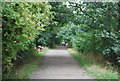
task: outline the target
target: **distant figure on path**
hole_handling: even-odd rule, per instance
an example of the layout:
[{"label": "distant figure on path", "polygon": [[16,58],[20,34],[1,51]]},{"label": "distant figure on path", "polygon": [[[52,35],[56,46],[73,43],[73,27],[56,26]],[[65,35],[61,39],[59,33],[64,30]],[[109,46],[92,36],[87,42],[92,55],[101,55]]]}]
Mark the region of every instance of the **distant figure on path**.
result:
[{"label": "distant figure on path", "polygon": [[64,42],[62,42],[62,46],[66,46],[66,43]]}]

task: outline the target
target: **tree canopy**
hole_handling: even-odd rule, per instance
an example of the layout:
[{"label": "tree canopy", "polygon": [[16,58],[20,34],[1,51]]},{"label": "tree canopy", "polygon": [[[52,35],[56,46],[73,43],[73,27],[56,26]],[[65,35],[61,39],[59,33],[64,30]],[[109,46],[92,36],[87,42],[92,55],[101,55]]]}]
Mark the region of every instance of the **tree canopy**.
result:
[{"label": "tree canopy", "polygon": [[15,61],[16,61],[19,56],[18,52],[28,50],[30,47],[30,45],[39,46],[37,45],[52,47],[55,45],[59,45],[61,41],[64,41],[68,43],[68,46],[72,47],[83,53],[91,52],[96,55],[100,55],[102,56],[114,65],[118,65],[119,67],[120,61],[120,3],[108,2],[77,2],[79,3],[73,2],[50,2],[46,3],[44,2],[40,3],[26,2],[3,2],[1,3],[2,7],[2,28],[3,32],[2,34],[3,40],[2,38],[3,43],[2,44],[3,48],[2,53],[3,51],[3,65],[4,69],[3,72],[9,71],[12,66],[13,68],[14,62]]}]

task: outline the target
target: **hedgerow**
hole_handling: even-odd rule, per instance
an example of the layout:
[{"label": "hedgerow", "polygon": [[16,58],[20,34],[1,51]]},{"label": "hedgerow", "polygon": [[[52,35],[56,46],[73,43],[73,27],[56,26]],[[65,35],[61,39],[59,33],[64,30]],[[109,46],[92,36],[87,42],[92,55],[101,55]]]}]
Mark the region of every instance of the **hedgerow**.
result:
[{"label": "hedgerow", "polygon": [[3,57],[2,55],[3,72],[10,71],[11,67],[13,67],[14,63],[13,63],[17,58],[17,53],[22,50],[23,51],[28,49],[28,47],[31,43],[36,37],[39,33],[39,31],[43,31],[44,30],[44,26],[48,25],[51,20],[53,19],[52,14],[54,13],[50,12],[51,6],[50,6],[45,3],[41,3],[23,2],[3,2],[1,3],[2,7],[2,38],[3,36],[2,41],[3,41],[2,44],[3,48],[2,51]]}]

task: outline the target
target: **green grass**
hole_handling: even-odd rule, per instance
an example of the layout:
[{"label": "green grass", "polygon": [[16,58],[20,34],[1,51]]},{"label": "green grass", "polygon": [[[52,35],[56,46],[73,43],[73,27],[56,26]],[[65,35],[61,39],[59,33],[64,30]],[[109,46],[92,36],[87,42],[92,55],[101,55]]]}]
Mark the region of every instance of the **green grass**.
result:
[{"label": "green grass", "polygon": [[[38,53],[33,50],[29,51],[35,54],[31,57],[27,58],[22,62],[20,64],[20,61],[18,66],[16,66],[18,67],[13,70],[11,71],[13,72],[4,75],[3,78],[3,79],[27,79],[31,77],[32,73],[38,69],[39,67],[40,69],[41,62],[40,64],[42,56],[44,56],[44,54],[50,49],[46,48],[42,51],[44,52],[40,52]],[[18,80],[14,80],[16,81]]]},{"label": "green grass", "polygon": [[99,57],[96,57],[90,54],[81,54],[74,51],[72,50],[74,49],[68,49],[68,50],[72,56],[76,59],[86,72],[90,73],[89,74],[97,79],[118,79],[118,74],[117,69],[111,66],[106,65],[104,61],[105,61],[102,57],[98,56]]}]

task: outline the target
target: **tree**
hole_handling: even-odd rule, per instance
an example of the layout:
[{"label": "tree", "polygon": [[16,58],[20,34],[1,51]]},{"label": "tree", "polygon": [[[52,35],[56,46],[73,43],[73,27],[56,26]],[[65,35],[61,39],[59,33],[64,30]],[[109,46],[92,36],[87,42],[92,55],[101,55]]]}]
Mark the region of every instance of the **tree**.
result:
[{"label": "tree", "polygon": [[[119,47],[120,49],[120,41],[119,37],[120,35],[118,29],[119,31],[119,25],[118,20],[119,16],[118,9],[118,3],[112,3],[108,2],[104,3],[100,2],[88,3],[89,2],[84,2],[82,3],[69,3],[70,9],[71,7],[73,11],[74,10],[75,13],[74,14],[76,18],[74,18],[73,23],[77,26],[73,26],[71,25],[67,26],[67,25],[62,28],[64,29],[60,31],[60,35],[59,33],[58,36],[64,38],[62,39],[66,39],[71,36],[67,42],[71,41],[72,42],[72,46],[76,48],[80,51],[85,52],[93,52],[95,54],[99,54],[103,56],[112,63],[116,65],[119,65],[120,52]],[[67,30],[71,32],[69,36],[67,32]],[[78,32],[78,31],[78,30],[80,31],[84,31],[83,32]],[[76,32],[78,33],[75,34],[73,33]],[[71,30],[71,31],[69,30],[70,28]],[[76,30],[72,30],[75,29],[77,29]],[[63,36],[64,35],[66,36]]]},{"label": "tree", "polygon": [[2,2],[2,25],[3,23],[2,27],[3,31],[2,36],[3,37],[2,41],[3,51],[2,49],[3,57],[2,55],[3,61],[3,72],[10,71],[10,69],[13,65],[13,61],[17,60],[17,52],[27,50],[29,45],[31,44],[31,41],[35,41],[34,40],[39,33],[39,31],[40,31],[44,30],[44,26],[48,25],[51,20],[52,16],[50,19],[49,17],[53,15],[52,14],[50,11],[51,6],[48,5],[44,3],[39,3],[21,2]]},{"label": "tree", "polygon": [[[51,11],[52,12],[54,13],[54,17],[52,21],[50,22],[52,23],[45,27],[45,29],[46,31],[41,32],[39,36],[37,37],[36,42],[38,44],[45,45],[51,47],[55,46],[57,43],[57,45],[60,44],[61,40],[61,39],[56,37],[58,32],[59,32],[60,28],[65,25],[69,22],[74,18],[73,10],[72,9],[67,7],[65,4],[66,3],[60,2],[49,2],[48,4],[52,6]],[[44,40],[44,44],[43,42]]]}]

